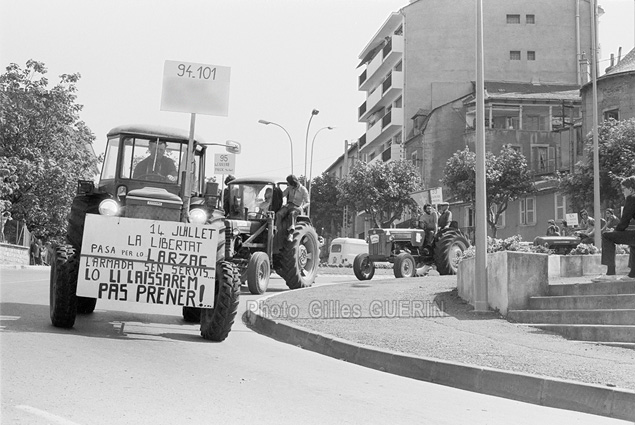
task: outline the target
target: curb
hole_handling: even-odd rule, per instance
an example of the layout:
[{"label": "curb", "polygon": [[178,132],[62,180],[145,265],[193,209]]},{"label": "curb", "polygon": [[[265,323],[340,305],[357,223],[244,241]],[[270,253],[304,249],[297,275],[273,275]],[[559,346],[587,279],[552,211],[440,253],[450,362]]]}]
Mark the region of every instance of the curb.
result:
[{"label": "curb", "polygon": [[279,294],[274,294],[260,299],[245,311],[243,320],[247,326],[256,331],[280,341],[327,356],[396,375],[479,393],[550,407],[576,411],[626,420],[635,421],[635,391],[625,389],[613,388],[542,376],[514,372],[413,355],[355,343],[285,322],[264,317],[260,309],[261,301]]}]

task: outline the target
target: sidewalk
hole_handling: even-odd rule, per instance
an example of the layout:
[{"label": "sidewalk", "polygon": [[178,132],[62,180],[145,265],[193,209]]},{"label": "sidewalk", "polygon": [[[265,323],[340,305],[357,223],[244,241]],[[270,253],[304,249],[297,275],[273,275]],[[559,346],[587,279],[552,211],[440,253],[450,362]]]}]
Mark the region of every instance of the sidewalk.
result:
[{"label": "sidewalk", "polygon": [[[337,358],[392,373],[469,390],[548,406],[581,411],[635,421],[635,350],[567,340],[559,336],[521,324],[509,323],[495,312],[474,313],[473,308],[458,297],[456,289],[456,276],[445,276],[359,281],[352,275],[350,282],[285,292],[261,299],[258,311],[247,310],[246,321],[253,329],[282,341]],[[581,283],[585,278],[570,278],[551,283]]]}]

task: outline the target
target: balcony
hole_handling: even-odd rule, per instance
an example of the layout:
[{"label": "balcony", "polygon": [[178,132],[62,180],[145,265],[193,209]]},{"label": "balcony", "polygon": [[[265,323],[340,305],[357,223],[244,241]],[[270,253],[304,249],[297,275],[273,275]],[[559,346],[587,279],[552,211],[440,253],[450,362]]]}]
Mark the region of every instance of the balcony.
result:
[{"label": "balcony", "polygon": [[385,46],[375,56],[367,65],[366,69],[359,77],[359,85],[358,89],[361,91],[367,91],[378,84],[381,79],[392,69],[403,56],[404,50],[404,37],[401,35],[393,35]]},{"label": "balcony", "polygon": [[391,159],[391,155],[392,151],[390,146],[389,148],[384,151],[381,156],[383,161],[385,162],[390,160]]},{"label": "balcony", "polygon": [[402,108],[393,108],[391,110],[366,131],[366,137],[367,145],[364,150],[367,151],[372,151],[377,145],[386,141],[402,130],[404,113]]},{"label": "balcony", "polygon": [[403,72],[393,71],[373,92],[368,95],[368,97],[364,103],[359,109],[359,122],[366,122],[370,116],[379,110],[388,106],[403,92],[403,83],[404,81]]}]

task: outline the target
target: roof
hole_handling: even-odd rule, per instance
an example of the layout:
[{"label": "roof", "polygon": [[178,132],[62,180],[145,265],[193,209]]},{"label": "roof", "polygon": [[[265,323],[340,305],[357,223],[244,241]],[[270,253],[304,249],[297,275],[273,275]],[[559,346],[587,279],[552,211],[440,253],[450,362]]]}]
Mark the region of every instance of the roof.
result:
[{"label": "roof", "polygon": [[[520,100],[541,101],[545,102],[552,101],[578,101],[581,99],[578,85],[539,84],[525,83],[501,82],[490,81],[485,83],[486,99],[488,101]],[[472,103],[475,99],[473,94],[465,98],[465,103]]]},{"label": "roof", "polygon": [[264,177],[253,176],[255,177],[247,177],[237,178],[231,181],[228,185],[241,184],[275,184],[282,183],[287,184],[285,176],[280,178],[263,176]]},{"label": "roof", "polygon": [[[107,135],[109,137],[117,134],[126,133],[145,136],[158,137],[164,137],[168,138],[189,140],[189,131],[177,128],[166,127],[157,125],[141,124],[129,124],[116,127],[110,130]],[[200,143],[205,143],[204,139],[203,139],[196,134],[194,140]]]},{"label": "roof", "polygon": [[616,74],[624,72],[628,72],[635,71],[635,47],[622,59],[618,63],[612,67],[607,69],[606,73],[603,76]]}]

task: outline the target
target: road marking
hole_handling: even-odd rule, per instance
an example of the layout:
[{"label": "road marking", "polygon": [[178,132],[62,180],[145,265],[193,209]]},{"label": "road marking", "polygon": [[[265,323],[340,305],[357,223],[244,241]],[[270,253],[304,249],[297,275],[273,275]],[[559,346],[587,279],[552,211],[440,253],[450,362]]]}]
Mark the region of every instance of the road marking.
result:
[{"label": "road marking", "polygon": [[61,425],[81,425],[77,423],[59,416],[53,414],[30,406],[24,405],[18,405],[15,407],[32,414],[46,419],[46,420],[54,422]]}]

